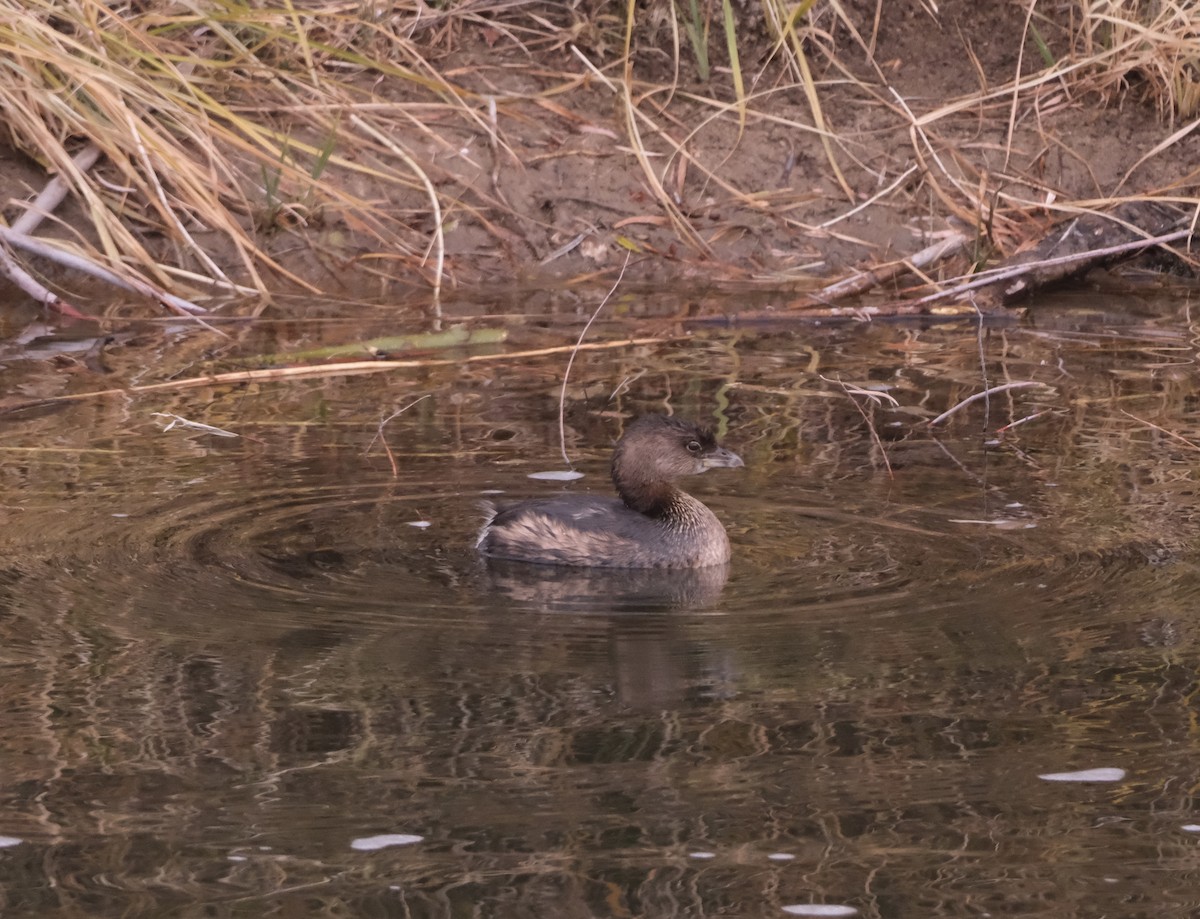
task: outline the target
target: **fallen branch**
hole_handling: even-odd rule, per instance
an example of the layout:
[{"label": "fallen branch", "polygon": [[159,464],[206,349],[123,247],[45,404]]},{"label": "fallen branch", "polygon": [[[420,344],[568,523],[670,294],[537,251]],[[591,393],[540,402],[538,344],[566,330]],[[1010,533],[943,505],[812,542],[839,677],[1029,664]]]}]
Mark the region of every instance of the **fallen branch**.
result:
[{"label": "fallen branch", "polygon": [[204,308],[160,289],[140,279],[124,278],[105,268],[80,256],[56,247],[39,238],[16,232],[11,228],[0,225],[0,240],[13,247],[19,248],[64,266],[84,273],[124,290],[130,291],[160,302],[182,315],[194,316],[208,313]]},{"label": "fallen branch", "polygon": [[1047,384],[1037,381],[1018,381],[999,385],[992,387],[970,396],[928,422],[929,426],[936,426],[942,423],[958,411],[979,400],[984,399],[1001,392],[1036,387],[1050,388]]},{"label": "fallen branch", "polygon": [[[55,210],[70,190],[69,182],[60,173],[52,178],[25,211],[11,224],[10,229],[16,233],[31,234],[41,222]],[[86,172],[96,163],[102,152],[95,144],[89,144],[72,159],[72,166],[80,173]]]},{"label": "fallen branch", "polygon": [[790,308],[801,308],[807,305],[827,306],[833,301],[863,293],[902,274],[927,266],[959,251],[968,240],[964,234],[955,232],[946,238],[916,253],[908,258],[864,272],[834,283],[808,295],[811,301]]},{"label": "fallen branch", "polygon": [[17,262],[8,246],[0,245],[0,273],[26,294],[45,307],[73,319],[85,319],[89,317],[40,283],[21,267]]},{"label": "fallen branch", "polygon": [[971,281],[911,301],[918,306],[953,297],[981,287],[988,286],[1004,280],[1024,276],[1046,267],[1079,264],[1100,258],[1132,252],[1151,247],[1166,244],[1190,237],[1193,231],[1189,228],[1085,253],[1079,253],[1012,266],[982,271],[972,277]]}]

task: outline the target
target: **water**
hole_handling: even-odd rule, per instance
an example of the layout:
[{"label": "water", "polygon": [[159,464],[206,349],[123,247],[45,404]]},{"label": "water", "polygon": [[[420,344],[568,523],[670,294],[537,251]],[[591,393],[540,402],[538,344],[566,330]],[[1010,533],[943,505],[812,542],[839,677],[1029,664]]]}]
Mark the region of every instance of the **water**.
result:
[{"label": "water", "polygon": [[[1195,704],[1198,651],[1195,496],[1197,376],[1185,304],[1047,304],[1030,323],[773,328],[693,328],[689,337],[580,354],[567,393],[568,452],[585,478],[575,483],[529,480],[528,473],[560,468],[556,407],[564,354],[506,362],[453,363],[372,376],[190,389],[38,406],[3,416],[0,549],[0,886],[5,916],[782,916],[841,906],[863,916],[1194,916],[1198,907]],[[663,409],[717,423],[748,468],[713,471],[692,484],[729,526],[735,557],[728,571],[606,575],[482,565],[470,549],[480,499],[497,488],[511,495],[608,488],[603,469],[622,417]],[[10,364],[10,394],[109,389],[107,377]],[[354,335],[348,326],[293,324],[240,344],[246,354]],[[658,315],[597,328],[594,341],[685,334],[672,303]],[[508,347],[552,347],[572,341],[581,323],[548,313]],[[981,388],[1032,379],[1052,388],[1012,390],[963,410],[934,432],[924,422]],[[832,379],[889,392],[900,409],[857,403]],[[159,411],[238,432],[236,440],[162,424]],[[375,438],[381,418],[427,394],[383,429],[397,472]],[[1089,781],[1050,781],[1039,776],[1096,769]],[[153,363],[130,347],[111,360]]]}]

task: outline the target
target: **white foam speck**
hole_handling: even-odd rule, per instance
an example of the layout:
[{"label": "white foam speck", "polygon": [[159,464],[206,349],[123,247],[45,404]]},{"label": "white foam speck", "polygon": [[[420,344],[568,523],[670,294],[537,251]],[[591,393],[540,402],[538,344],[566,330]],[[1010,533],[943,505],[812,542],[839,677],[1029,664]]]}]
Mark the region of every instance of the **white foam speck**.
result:
[{"label": "white foam speck", "polygon": [[411,521],[407,523],[410,527],[419,528],[427,528],[432,526],[432,523],[430,521],[420,520],[418,521]]},{"label": "white foam speck", "polygon": [[572,470],[550,470],[531,473],[526,476],[531,479],[553,481],[573,481],[583,478],[585,474]]},{"label": "white foam speck", "polygon": [[0,836],[0,848],[6,848],[18,845],[24,842],[21,838],[6,836]]},{"label": "white foam speck", "polygon": [[1127,773],[1124,769],[1112,767],[1104,767],[1071,772],[1040,774],[1039,778],[1045,781],[1058,782],[1115,782],[1123,780]]},{"label": "white foam speck", "polygon": [[1181,826],[1181,829],[1186,832],[1193,833],[1200,833],[1200,824],[1186,824]]},{"label": "white foam speck", "polygon": [[783,911],[791,915],[827,917],[843,917],[856,915],[858,912],[857,908],[848,905],[834,904],[795,904],[782,907]]},{"label": "white foam speck", "polygon": [[778,852],[776,853],[772,853],[767,856],[768,860],[779,862],[784,862],[794,860],[796,856],[789,853]]},{"label": "white foam speck", "polygon": [[712,859],[716,857],[715,853],[704,851],[697,851],[689,853],[688,858],[703,860]]},{"label": "white foam speck", "polygon": [[403,834],[382,834],[374,836],[356,838],[351,843],[351,848],[360,851],[373,851],[392,846],[398,846],[411,845],[423,841],[424,837],[419,835]]}]

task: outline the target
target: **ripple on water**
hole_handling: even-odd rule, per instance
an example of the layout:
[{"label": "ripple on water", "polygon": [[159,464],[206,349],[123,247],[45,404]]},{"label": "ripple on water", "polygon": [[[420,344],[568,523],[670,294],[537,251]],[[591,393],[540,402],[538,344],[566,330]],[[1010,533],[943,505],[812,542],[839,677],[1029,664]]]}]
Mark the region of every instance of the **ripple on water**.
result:
[{"label": "ripple on water", "polygon": [[[457,521],[451,529],[440,523],[461,514],[462,496],[435,482],[409,482],[402,488],[391,482],[332,483],[282,475],[276,480],[241,483],[210,478],[192,481],[165,500],[155,493],[128,496],[122,518],[101,514],[53,515],[45,539],[54,548],[21,559],[22,578],[28,583],[43,578],[76,584],[72,592],[112,621],[113,611],[161,622],[166,629],[187,631],[190,625],[237,622],[241,628],[346,624],[377,620],[439,618],[444,628],[453,628],[456,586],[469,578],[467,528]],[[406,526],[415,520],[426,526]],[[457,551],[460,561],[448,561]]]}]

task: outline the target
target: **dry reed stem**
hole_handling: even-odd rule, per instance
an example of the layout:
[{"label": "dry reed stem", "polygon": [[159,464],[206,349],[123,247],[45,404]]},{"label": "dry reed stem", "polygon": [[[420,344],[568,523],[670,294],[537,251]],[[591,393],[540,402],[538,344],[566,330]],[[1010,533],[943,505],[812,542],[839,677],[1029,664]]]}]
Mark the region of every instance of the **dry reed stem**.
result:
[{"label": "dry reed stem", "polygon": [[0,414],[14,412],[38,406],[79,401],[117,395],[130,395],[177,390],[186,390],[206,386],[217,386],[330,377],[357,376],[400,370],[501,362],[581,351],[599,351],[665,343],[683,336],[660,336],[649,338],[635,338],[609,342],[560,346],[501,354],[475,355],[453,359],[359,361],[290,368],[275,368],[245,371],[235,371],[144,385],[70,394],[0,406]]},{"label": "dry reed stem", "polygon": [[368,455],[374,443],[378,441],[382,443],[392,471],[393,478],[398,478],[399,470],[394,454],[384,435],[384,428],[389,422],[430,396],[430,394],[426,393],[401,408],[396,410],[380,421],[375,436],[364,450],[364,456]]},{"label": "dry reed stem", "polygon": [[1200,446],[1191,440],[1177,433],[1164,428],[1154,423],[1134,415],[1126,410],[1121,409],[1122,414],[1153,430],[1157,431],[1185,445],[1191,449],[1200,452]]},{"label": "dry reed stem", "polygon": [[574,468],[567,454],[565,442],[565,405],[568,382],[575,357],[583,344],[583,340],[594,321],[615,292],[623,279],[631,254],[627,250],[625,259],[618,275],[612,286],[602,299],[581,331],[574,347],[571,351],[563,375],[562,384],[560,390],[558,420],[560,439],[560,448],[563,459],[567,466]]},{"label": "dry reed stem", "polygon": [[873,418],[869,416],[863,407],[854,396],[862,396],[877,407],[887,400],[893,407],[899,407],[899,402],[892,396],[885,393],[869,390],[821,375],[820,379],[826,382],[833,383],[840,387],[859,413],[867,427],[870,435],[883,460],[886,471],[889,478],[894,478],[893,472],[887,452],[875,426]]}]

